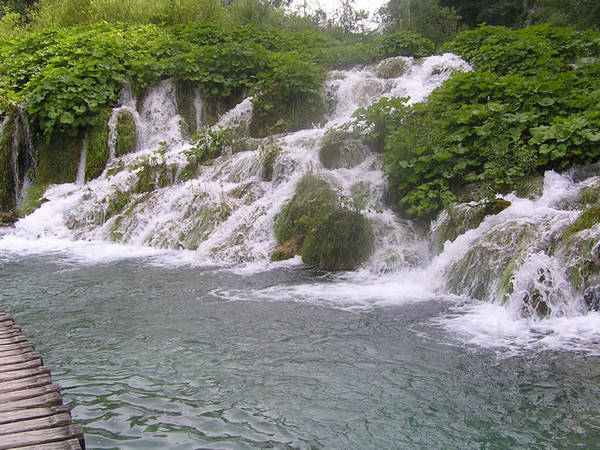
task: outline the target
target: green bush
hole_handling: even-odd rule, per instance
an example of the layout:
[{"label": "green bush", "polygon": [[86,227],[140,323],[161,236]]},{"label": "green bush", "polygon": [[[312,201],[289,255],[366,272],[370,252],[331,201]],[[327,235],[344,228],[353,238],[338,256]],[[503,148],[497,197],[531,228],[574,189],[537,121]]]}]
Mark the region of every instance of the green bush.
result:
[{"label": "green bush", "polygon": [[317,66],[296,53],[280,53],[273,55],[273,64],[269,73],[265,74],[256,87],[257,92],[253,99],[254,110],[251,128],[254,136],[261,136],[286,131],[294,131],[322,121],[325,108],[323,83],[325,78],[325,72],[322,67]]},{"label": "green bush", "polygon": [[[574,33],[570,42],[566,30],[540,27],[516,31],[493,27],[484,27],[459,36],[455,43],[476,67],[472,72],[454,74],[443,86],[432,93],[426,102],[409,107],[390,108],[389,101],[385,100],[357,113],[356,121],[366,140],[384,144],[386,168],[394,201],[399,209],[414,217],[430,217],[455,198],[456,190],[468,183],[478,182],[486,184],[489,195],[513,188],[516,182],[525,176],[551,169],[561,170],[576,164],[587,164],[600,159],[600,106],[598,33]],[[479,48],[487,42],[494,43],[484,54]]]}]

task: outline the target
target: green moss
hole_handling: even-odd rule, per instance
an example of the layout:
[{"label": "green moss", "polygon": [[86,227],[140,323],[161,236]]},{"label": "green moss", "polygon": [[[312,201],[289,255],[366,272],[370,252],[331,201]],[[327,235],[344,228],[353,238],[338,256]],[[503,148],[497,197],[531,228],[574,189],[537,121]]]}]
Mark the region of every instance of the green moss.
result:
[{"label": "green moss", "polygon": [[71,136],[66,133],[54,133],[47,139],[42,139],[37,144],[38,182],[42,184],[47,183],[63,183],[74,182],[76,178],[80,156],[83,144],[83,140],[81,136]]},{"label": "green moss", "polygon": [[271,254],[271,261],[281,261],[290,259],[301,253],[300,252],[300,245],[302,241],[302,236],[296,236],[291,238],[275,248],[275,249]]},{"label": "green moss", "polygon": [[48,188],[48,184],[31,184],[25,192],[24,198],[19,207],[18,212],[19,217],[24,217],[30,214],[42,205],[46,201],[43,196],[47,188]]},{"label": "green moss", "polygon": [[138,180],[133,190],[136,193],[146,193],[171,185],[174,181],[176,170],[176,166],[168,165],[165,161],[160,162],[150,160],[143,163],[137,171]]},{"label": "green moss", "polygon": [[372,251],[374,240],[374,235],[369,221],[360,213],[346,209],[338,209],[331,214],[316,227],[312,229],[306,237],[301,248],[302,261],[326,270],[354,270],[368,259]]},{"label": "green moss", "polygon": [[2,128],[2,133],[0,136],[0,211],[11,211],[15,206],[15,189],[13,171],[11,163],[12,155],[12,149],[14,128],[13,121],[9,120]]},{"label": "green moss", "polygon": [[277,141],[272,141],[260,147],[259,150],[262,162],[262,176],[263,180],[268,181],[272,180],[274,164],[275,161],[282,149]]},{"label": "green moss", "polygon": [[101,175],[105,168],[110,155],[110,151],[108,145],[108,137],[109,131],[108,122],[111,113],[109,109],[105,109],[100,115],[97,124],[90,128],[87,135],[86,148],[86,180],[93,179]]},{"label": "green moss", "polygon": [[197,112],[194,104],[195,90],[195,86],[193,83],[180,81],[176,85],[176,96],[177,112],[183,119],[183,129],[188,137],[190,137],[196,132],[197,114],[202,112]]},{"label": "green moss", "polygon": [[583,204],[587,206],[596,205],[600,204],[600,186],[587,186],[582,189],[580,193],[580,199]]},{"label": "green moss", "polygon": [[284,242],[296,236],[305,236],[310,230],[313,225],[334,211],[337,206],[338,201],[337,196],[325,181],[312,174],[307,174],[298,183],[295,194],[276,219],[275,228],[275,234],[279,242]]},{"label": "green moss", "polygon": [[106,219],[107,219],[121,213],[129,203],[131,200],[131,193],[127,191],[122,191],[117,189],[113,195],[110,198],[108,206],[106,213]]},{"label": "green moss", "polygon": [[134,152],[137,147],[137,142],[138,138],[137,133],[137,128],[135,119],[131,112],[126,110],[121,110],[117,113],[116,124],[116,135],[115,152],[117,157]]},{"label": "green moss", "polygon": [[373,248],[374,237],[370,222],[359,213],[340,206],[338,197],[325,181],[312,174],[307,174],[298,183],[295,194],[276,219],[275,234],[280,244],[271,255],[272,260],[288,259],[300,253],[304,262],[326,270],[353,270],[368,259]]},{"label": "green moss", "polygon": [[373,66],[373,71],[378,77],[386,79],[397,78],[401,76],[407,71],[408,65],[405,58],[401,57],[396,57],[392,58],[388,58]]},{"label": "green moss", "polygon": [[571,235],[580,231],[592,228],[596,224],[600,223],[600,206],[592,206],[581,213],[577,220],[566,229],[563,234],[563,239],[567,238]]}]

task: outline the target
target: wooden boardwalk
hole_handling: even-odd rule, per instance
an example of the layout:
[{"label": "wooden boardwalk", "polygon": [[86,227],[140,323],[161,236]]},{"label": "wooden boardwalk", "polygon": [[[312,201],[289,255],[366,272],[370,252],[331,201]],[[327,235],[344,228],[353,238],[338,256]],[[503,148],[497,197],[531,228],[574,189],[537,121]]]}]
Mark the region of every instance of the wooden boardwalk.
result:
[{"label": "wooden boardwalk", "polygon": [[50,369],[44,366],[40,355],[12,319],[0,307],[0,449],[38,449],[42,450],[59,449],[85,449],[85,444],[82,426],[72,424],[69,408],[64,406],[58,385],[52,383]]}]

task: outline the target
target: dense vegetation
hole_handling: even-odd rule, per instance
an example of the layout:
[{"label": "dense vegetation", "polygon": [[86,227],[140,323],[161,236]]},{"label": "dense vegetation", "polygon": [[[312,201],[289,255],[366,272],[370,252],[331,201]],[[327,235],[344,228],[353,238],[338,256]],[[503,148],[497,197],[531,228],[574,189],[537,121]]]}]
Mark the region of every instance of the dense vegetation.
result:
[{"label": "dense vegetation", "polygon": [[399,209],[411,216],[428,217],[436,213],[446,204],[457,199],[457,193],[466,185],[479,182],[488,194],[513,188],[520,179],[550,169],[562,170],[573,165],[594,162],[600,157],[600,34],[593,32],[580,32],[546,25],[515,31],[502,27],[483,27],[460,35],[445,48],[460,54],[473,65],[474,71],[456,74],[430,96],[427,102],[406,108],[402,99],[386,99],[365,110],[358,111],[356,119],[365,139],[372,145],[383,145],[392,192]]},{"label": "dense vegetation", "polygon": [[[303,15],[281,8],[290,2],[277,0],[236,0],[228,3],[217,0],[30,0],[26,2],[3,0],[0,38],[0,115],[9,116],[24,112],[29,118],[34,136],[40,137],[40,147],[52,152],[67,137],[98,136],[97,127],[106,128],[107,110],[114,106],[123,82],[129,81],[138,95],[158,80],[171,77],[189,88],[199,88],[214,114],[253,94],[254,116],[250,131],[255,137],[300,128],[319,121],[326,107],[322,84],[327,70],[367,63],[394,55],[426,56],[437,50],[458,52],[473,65],[474,71],[456,74],[425,103],[408,108],[402,99],[385,99],[370,108],[356,112],[356,122],[364,140],[378,151],[384,150],[393,199],[400,210],[413,217],[429,217],[453,199],[465,185],[477,182],[487,194],[513,187],[519,179],[549,169],[561,169],[599,159],[599,34],[585,29],[598,27],[599,8],[593,1],[530,1],[390,0],[381,10],[382,33],[354,33],[365,14],[352,8],[353,0],[343,0],[341,9],[328,18],[320,11]],[[489,26],[460,32],[486,20],[491,23],[520,27],[541,22],[573,26],[583,31],[545,25],[518,29]],[[47,183],[62,180],[50,173],[55,165],[51,153],[39,169]],[[8,139],[0,158],[8,168]]]}]

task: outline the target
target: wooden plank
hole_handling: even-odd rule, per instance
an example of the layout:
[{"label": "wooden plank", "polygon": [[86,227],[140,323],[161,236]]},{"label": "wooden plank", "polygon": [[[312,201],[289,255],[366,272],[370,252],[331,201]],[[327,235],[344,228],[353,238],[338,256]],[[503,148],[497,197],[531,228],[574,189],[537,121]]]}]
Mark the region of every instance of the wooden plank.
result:
[{"label": "wooden plank", "polygon": [[49,368],[43,366],[42,358],[13,319],[0,308],[0,449],[14,448],[43,450],[74,449],[85,449],[83,429],[80,425],[73,425],[69,408],[63,405],[59,386],[52,381]]},{"label": "wooden plank", "polygon": [[2,366],[1,371],[4,372],[17,371],[25,369],[29,369],[38,367],[42,365],[42,363],[41,359],[36,359],[12,365],[10,365]]},{"label": "wooden plank", "polygon": [[17,327],[12,327],[10,328],[6,328],[0,329],[0,338],[5,338],[23,335],[23,333],[21,329]]},{"label": "wooden plank", "polygon": [[21,355],[29,353],[36,351],[33,346],[30,342],[19,342],[9,346],[5,346],[5,348],[0,348],[0,355],[3,357]]},{"label": "wooden plank", "polygon": [[33,446],[38,449],[41,444],[46,444],[64,441],[67,441],[78,434],[78,428],[74,426],[68,426],[64,427],[52,428],[47,429],[22,432],[4,435],[0,441],[0,449],[12,449],[20,447]]},{"label": "wooden plank", "polygon": [[[37,352],[34,351],[14,356],[8,356],[6,357],[0,356],[0,366],[11,365],[22,363],[33,360],[41,360],[41,355]],[[2,367],[0,367],[0,371],[3,371]]]},{"label": "wooden plank", "polygon": [[4,393],[9,392],[16,391],[24,389],[28,389],[52,384],[51,377],[49,373],[39,373],[32,376],[15,380],[7,381],[0,383],[0,400],[4,398],[3,395]]},{"label": "wooden plank", "polygon": [[13,336],[4,338],[0,338],[0,349],[4,346],[11,346],[17,343],[28,342],[29,342],[26,336],[24,335],[17,335]]},{"label": "wooden plank", "polygon": [[0,412],[0,424],[5,424],[47,417],[59,414],[70,413],[69,407],[62,405],[54,406],[24,409],[2,412]]},{"label": "wooden plank", "polygon": [[3,412],[13,411],[30,408],[57,406],[62,405],[62,398],[59,392],[51,392],[42,396],[4,403],[0,403],[0,413]]},{"label": "wooden plank", "polygon": [[0,442],[3,440],[2,436],[5,435],[28,431],[41,430],[48,428],[66,427],[72,424],[72,420],[69,413],[63,413],[50,416],[22,421],[15,423],[0,424]]},{"label": "wooden plank", "polygon": [[16,391],[3,393],[2,397],[1,397],[3,405],[5,404],[9,404],[13,402],[17,402],[22,400],[40,397],[52,393],[60,393],[60,387],[56,384],[49,384],[27,389],[23,389]]},{"label": "wooden plank", "polygon": [[47,366],[39,365],[34,367],[19,370],[15,370],[4,372],[0,372],[0,383],[8,382],[25,378],[36,376],[42,374],[50,374],[50,370]]},{"label": "wooden plank", "polygon": [[68,439],[70,440],[54,443],[37,445],[33,446],[19,447],[15,447],[14,450],[79,450],[83,448],[80,443],[77,439]]}]

